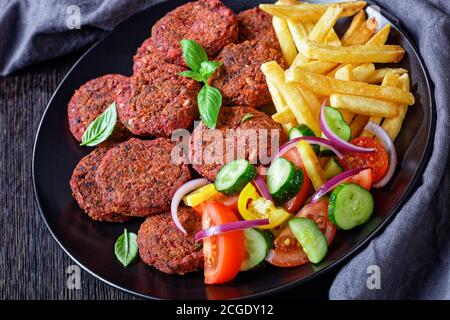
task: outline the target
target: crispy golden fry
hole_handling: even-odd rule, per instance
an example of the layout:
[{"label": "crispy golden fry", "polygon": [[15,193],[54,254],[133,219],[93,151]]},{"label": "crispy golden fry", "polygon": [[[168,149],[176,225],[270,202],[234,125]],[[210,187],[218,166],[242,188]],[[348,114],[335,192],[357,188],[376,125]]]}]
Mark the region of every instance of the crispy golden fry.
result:
[{"label": "crispy golden fry", "polygon": [[365,64],[361,64],[353,68],[353,80],[355,81],[366,82],[367,79],[374,73],[375,69],[375,65],[372,63],[367,63]]},{"label": "crispy golden fry", "polygon": [[313,20],[317,21],[324,13],[330,6],[337,6],[342,7],[343,10],[340,17],[352,16],[358,11],[366,6],[366,2],[362,1],[350,1],[352,2],[347,2],[324,4],[318,4],[302,3],[295,5],[284,5],[262,4],[258,5],[260,9],[274,16],[284,19],[289,19],[303,21]]},{"label": "crispy golden fry", "polygon": [[315,25],[313,21],[312,20],[308,20],[308,21],[303,22],[303,24],[306,29],[308,33],[308,35],[311,33]]},{"label": "crispy golden fry", "polygon": [[287,107],[282,110],[272,115],[272,119],[276,122],[282,124],[286,124],[296,122],[296,119],[294,115],[291,110]]},{"label": "crispy golden fry", "polygon": [[261,67],[262,72],[266,77],[277,89],[281,94],[284,100],[295,116],[299,124],[303,123],[310,127],[317,136],[320,136],[321,132],[318,122],[313,116],[311,110],[302,97],[295,85],[289,84],[286,83],[283,69],[274,60],[263,64]]},{"label": "crispy golden fry", "polygon": [[378,26],[378,24],[375,18],[370,18],[363,23],[359,26],[351,33],[349,37],[345,38],[341,41],[343,45],[348,46],[360,45],[365,44],[368,40],[372,38],[376,31]]},{"label": "crispy golden fry", "polygon": [[316,191],[326,182],[325,175],[321,166],[318,158],[315,153],[310,144],[305,141],[300,141],[296,146],[298,150],[304,166],[306,173],[310,179]]},{"label": "crispy golden fry", "polygon": [[[390,136],[392,140],[395,140],[398,135],[401,129],[403,121],[405,117],[407,110],[407,105],[400,105],[397,116],[393,117],[394,118],[385,119],[382,126]],[[402,90],[406,91],[410,91],[410,80],[408,74],[405,74],[399,77],[399,86]]]},{"label": "crispy golden fry", "polygon": [[352,134],[352,139],[358,137],[365,126],[367,124],[369,117],[364,115],[356,115],[352,121],[350,125],[351,130]]},{"label": "crispy golden fry", "polygon": [[340,46],[342,45],[340,40],[334,29],[332,28],[326,38],[325,43],[331,46]]},{"label": "crispy golden fry", "polygon": [[396,45],[366,45],[344,46],[337,47],[308,40],[304,40],[300,45],[300,50],[303,55],[309,58],[324,61],[340,63],[369,63],[373,62],[378,63],[385,63],[398,62],[403,58],[404,52],[403,47]]},{"label": "crispy golden fry", "polygon": [[334,67],[335,68],[336,64],[332,62],[316,61],[312,61],[304,63],[301,63],[301,59],[297,56],[293,63],[291,67],[298,67],[306,71],[310,72],[324,75],[331,71]]},{"label": "crispy golden fry", "polygon": [[354,81],[344,81],[321,75],[319,75],[305,71],[298,67],[286,70],[286,80],[287,82],[307,87],[317,95],[324,96],[328,96],[335,93],[346,95],[351,95],[367,97],[389,101],[395,103],[411,105],[414,104],[414,96],[410,93],[397,88],[385,87]]},{"label": "crispy golden fry", "polygon": [[[281,112],[286,109],[288,109],[286,103],[280,93],[274,85],[267,79],[266,80],[270,94],[271,94],[272,100],[277,111],[277,112]],[[291,128],[296,125],[296,121],[294,121],[292,125],[292,122],[287,124],[282,124],[283,129],[285,133],[288,133],[290,129]]]},{"label": "crispy golden fry", "polygon": [[366,97],[356,96],[337,94],[331,94],[330,97],[330,102],[333,107],[350,111],[357,114],[361,114],[369,116],[382,117],[393,117],[397,115],[398,111],[398,105],[394,103],[382,100],[375,99]]},{"label": "crispy golden fry", "polygon": [[300,46],[301,41],[302,41],[308,37],[308,35],[307,31],[301,22],[292,20],[287,20],[288,27],[294,42],[298,49]]},{"label": "crispy golden fry", "polygon": [[366,16],[364,11],[363,10],[359,10],[354,16],[351,23],[349,27],[346,31],[341,40],[341,42],[347,39],[352,36],[352,35],[359,26],[366,20]]},{"label": "crispy golden fry", "polygon": [[[399,75],[397,74],[389,74],[383,79],[382,86],[398,87]],[[369,122],[372,122],[376,124],[380,125],[383,119],[382,117],[376,117],[372,116],[369,118]],[[367,131],[364,130],[361,134],[361,136],[372,137],[374,136],[371,132]]]},{"label": "crispy golden fry", "polygon": [[313,115],[314,119],[319,119],[321,104],[321,103],[317,96],[312,92],[309,89],[299,86],[297,88],[302,96],[304,100],[309,107]]},{"label": "crispy golden fry", "polygon": [[[342,66],[339,70],[336,71],[335,76],[336,79],[351,81],[353,76],[353,75],[352,65],[348,65],[350,64]],[[350,124],[354,116],[354,113],[348,110],[342,109],[340,111],[342,115],[344,120],[349,124]]]},{"label": "crispy golden fry", "polygon": [[401,75],[407,73],[407,70],[402,68],[382,68],[375,70],[371,76],[367,79],[366,80],[367,83],[372,84],[377,84],[381,83],[385,76],[389,74],[393,73]]},{"label": "crispy golden fry", "polygon": [[293,62],[297,54],[297,49],[293,39],[290,32],[286,21],[277,17],[273,17],[272,23],[279,42],[282,53],[286,63],[290,66]]},{"label": "crispy golden fry", "polygon": [[387,24],[377,32],[367,43],[368,44],[378,45],[385,44],[389,35],[391,27],[391,25],[389,24]]},{"label": "crispy golden fry", "polygon": [[308,39],[313,41],[320,42],[325,42],[328,35],[335,24],[343,9],[342,7],[334,6],[330,6],[321,17],[315,25],[313,29],[309,35],[308,34]]}]

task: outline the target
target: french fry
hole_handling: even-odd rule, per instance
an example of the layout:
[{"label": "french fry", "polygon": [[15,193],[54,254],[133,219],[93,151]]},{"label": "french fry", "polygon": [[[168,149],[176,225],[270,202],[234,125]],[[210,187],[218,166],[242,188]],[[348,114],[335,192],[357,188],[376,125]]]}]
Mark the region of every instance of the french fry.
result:
[{"label": "french fry", "polygon": [[351,130],[352,134],[352,139],[358,137],[365,126],[367,124],[369,117],[364,115],[356,115],[352,121],[350,125]]},{"label": "french fry", "polygon": [[282,124],[286,124],[296,122],[296,119],[291,110],[287,107],[282,110],[272,115],[272,119],[276,122]]},{"label": "french fry", "polygon": [[356,81],[364,82],[372,75],[375,70],[375,67],[373,63],[368,63],[364,64],[361,64],[353,68],[353,80]]},{"label": "french fry", "polygon": [[272,22],[275,32],[277,36],[281,51],[286,62],[290,66],[293,62],[297,54],[297,49],[293,39],[290,32],[286,21],[277,17],[273,17]]},{"label": "french fry", "polygon": [[340,46],[342,45],[340,40],[334,29],[332,28],[326,38],[325,43],[331,46]]},{"label": "french fry", "polygon": [[330,97],[330,102],[333,107],[350,111],[356,114],[360,114],[368,116],[383,117],[395,117],[398,113],[398,105],[394,103],[387,101],[370,98],[366,97],[356,96],[337,94],[331,94]]},{"label": "french fry", "polygon": [[301,69],[302,68],[294,67],[296,68],[286,70],[286,81],[289,83],[300,85],[308,88],[317,95],[322,96],[329,96],[335,93],[346,95],[351,95],[360,96],[389,101],[394,103],[412,105],[415,101],[414,96],[410,93],[397,88],[374,85],[361,82],[340,80],[329,77],[308,72]]},{"label": "french fry", "polygon": [[287,24],[292,37],[295,44],[298,49],[300,46],[301,41],[302,41],[308,37],[308,35],[307,31],[301,22],[292,20],[287,20]]},{"label": "french fry", "polygon": [[281,94],[284,100],[295,116],[299,124],[303,123],[310,127],[317,136],[320,136],[321,132],[320,128],[318,124],[318,120],[314,118],[309,107],[305,102],[295,85],[286,83],[283,69],[278,64],[276,61],[273,61],[262,64],[261,69],[266,78],[272,83]]},{"label": "french fry", "polygon": [[313,41],[320,42],[325,42],[327,37],[343,10],[343,8],[338,6],[330,6],[321,17],[315,25],[313,29],[309,35],[308,34],[308,39]]},{"label": "french fry", "polygon": [[309,107],[313,115],[314,119],[319,119],[320,113],[321,103],[316,95],[308,89],[298,86],[297,88],[302,96],[304,100]]},{"label": "french fry", "polygon": [[315,25],[313,21],[312,20],[308,20],[308,21],[303,22],[304,28],[305,26],[307,33],[308,31],[308,36],[311,33]]},{"label": "french fry", "polygon": [[[397,74],[389,74],[383,79],[382,86],[398,87],[398,83],[399,77]],[[383,119],[383,117],[379,117],[371,116],[368,121],[380,125]],[[373,137],[373,135],[370,131],[363,130],[363,131],[360,136],[367,137]]]},{"label": "french fry", "polygon": [[370,84],[377,84],[381,83],[385,76],[391,73],[402,75],[408,72],[406,71],[408,70],[401,68],[382,68],[375,70],[372,74],[367,80],[366,78],[366,82]]},{"label": "french fry", "polygon": [[[385,119],[382,125],[383,129],[388,133],[392,140],[395,140],[399,133],[401,129],[407,110],[407,105],[400,105],[399,110],[397,116],[391,118]],[[399,76],[399,86],[402,90],[406,91],[410,91],[410,81],[408,73]]]},{"label": "french fry", "polygon": [[315,190],[317,190],[326,182],[325,175],[321,166],[318,158],[315,153],[310,144],[305,141],[300,141],[296,146],[302,160],[303,165],[307,174],[311,181],[313,185]]},{"label": "french fry", "polygon": [[[337,70],[335,74],[335,78],[343,80],[350,81],[352,80],[353,74],[352,65],[345,65],[338,70]],[[340,111],[344,120],[349,124],[350,124],[354,116],[353,112],[347,110],[341,109]],[[333,105],[332,102],[331,105]]]},{"label": "french fry", "polygon": [[[286,103],[277,88],[267,79],[266,80],[270,94],[271,94],[272,100],[277,111],[277,113],[289,108],[287,107]],[[290,129],[291,128],[296,125],[296,120],[292,126],[291,123],[293,122],[286,124],[282,124],[283,129],[285,133],[288,133]]]},{"label": "french fry", "polygon": [[318,74],[322,74],[322,75],[326,74],[332,70],[334,68],[335,68],[336,64],[332,62],[318,61],[312,61],[304,63],[303,64],[301,60],[302,59],[297,56],[293,63],[291,67],[298,67],[306,71]]},{"label": "french fry", "polygon": [[331,6],[337,6],[342,7],[341,17],[352,16],[358,11],[366,6],[366,1],[348,1],[350,2],[345,2],[330,4],[318,4],[302,3],[295,5],[284,5],[262,4],[259,5],[259,8],[273,16],[275,16],[284,19],[289,19],[302,21],[306,21],[311,20],[315,21],[319,20],[326,10]]},{"label": "french fry", "polygon": [[403,57],[404,53],[403,47],[396,45],[366,45],[344,46],[337,47],[308,40],[303,40],[300,45],[300,50],[303,55],[309,58],[318,60],[341,63],[383,63],[399,62]]},{"label": "french fry", "polygon": [[360,45],[365,44],[368,40],[372,38],[376,31],[378,26],[378,24],[375,18],[370,18],[356,28],[347,38],[343,38],[341,41],[343,45],[347,46]]},{"label": "french fry", "polygon": [[341,40],[341,42],[350,38],[357,28],[365,21],[366,17],[365,13],[363,10],[359,10],[353,17],[351,23],[349,27],[344,34]]},{"label": "french fry", "polygon": [[377,45],[385,44],[388,38],[390,32],[391,26],[390,24],[387,24],[377,32],[367,43],[368,44],[372,44]]}]

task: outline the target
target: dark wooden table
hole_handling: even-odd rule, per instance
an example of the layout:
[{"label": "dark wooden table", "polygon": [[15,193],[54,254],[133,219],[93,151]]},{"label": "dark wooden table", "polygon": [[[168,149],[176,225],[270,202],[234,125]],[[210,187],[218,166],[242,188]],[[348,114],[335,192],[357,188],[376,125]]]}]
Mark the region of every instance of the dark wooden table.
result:
[{"label": "dark wooden table", "polygon": [[[83,271],[80,290],[69,290],[66,285],[67,279],[66,268],[73,263],[54,240],[41,219],[34,197],[31,172],[32,153],[35,136],[42,114],[53,92],[71,66],[82,53],[78,52],[69,56],[42,63],[5,78],[0,78],[0,246],[0,300],[7,299],[133,299],[134,297],[109,286]],[[327,299],[328,289],[336,272],[331,272],[299,288],[274,296],[274,298],[306,299]]]}]

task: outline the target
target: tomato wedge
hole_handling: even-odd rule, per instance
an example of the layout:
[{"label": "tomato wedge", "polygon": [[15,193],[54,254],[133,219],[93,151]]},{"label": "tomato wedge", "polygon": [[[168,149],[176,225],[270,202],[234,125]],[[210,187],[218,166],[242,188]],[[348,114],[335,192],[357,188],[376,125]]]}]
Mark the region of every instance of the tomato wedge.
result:
[{"label": "tomato wedge", "polygon": [[[270,250],[266,259],[270,263],[276,266],[283,267],[291,267],[303,265],[309,262],[308,258],[288,226],[286,226],[274,241],[275,248]],[[326,199],[322,199],[315,203],[310,203],[304,206],[303,209],[295,216],[307,218],[315,222],[319,228],[324,234],[327,239],[328,244],[331,244],[336,234],[336,226],[330,222],[328,218],[328,202]]]},{"label": "tomato wedge", "polygon": [[364,170],[353,176],[349,178],[346,182],[351,183],[355,183],[367,190],[370,191],[370,190],[372,183],[372,171],[370,168]]},{"label": "tomato wedge", "polygon": [[235,214],[239,215],[238,205],[239,193],[238,195],[228,196],[222,193],[218,193],[210,200],[217,202],[219,202],[223,204],[232,210]]},{"label": "tomato wedge", "polygon": [[377,151],[370,153],[362,153],[352,152],[345,154],[343,158],[340,161],[341,166],[346,170],[353,169],[363,169],[368,168],[372,169],[372,176],[373,182],[377,182],[382,179],[386,172],[387,171],[389,162],[387,153],[383,146],[377,139],[369,137],[359,137],[352,140],[351,139],[351,143],[358,146],[368,148],[375,148]]},{"label": "tomato wedge", "polygon": [[305,171],[300,155],[296,148],[292,148],[284,154],[282,157],[292,162],[296,167],[302,168],[304,175],[304,180],[303,185],[299,192],[293,198],[286,202],[283,206],[287,212],[294,214],[298,212],[303,205],[309,195],[311,191],[311,182]]},{"label": "tomato wedge", "polygon": [[[204,268],[205,284],[219,284],[224,283],[233,279],[239,271],[242,263],[245,257],[245,240],[243,231],[239,230],[205,238],[203,240]],[[222,203],[211,201],[205,201],[195,208],[196,211],[201,212],[202,216],[202,228],[205,229],[213,226],[231,222],[238,221],[233,211]]]}]

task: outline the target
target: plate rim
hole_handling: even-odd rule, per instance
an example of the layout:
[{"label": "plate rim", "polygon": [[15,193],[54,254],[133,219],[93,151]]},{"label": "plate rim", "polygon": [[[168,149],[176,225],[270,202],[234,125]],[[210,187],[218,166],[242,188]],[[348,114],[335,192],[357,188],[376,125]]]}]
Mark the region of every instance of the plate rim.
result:
[{"label": "plate rim", "polygon": [[[334,269],[361,251],[366,244],[377,234],[388,225],[391,220],[395,217],[410,197],[417,186],[418,181],[425,170],[427,159],[431,158],[432,145],[432,141],[434,141],[436,125],[436,110],[435,99],[431,89],[433,85],[428,70],[418,49],[406,30],[401,27],[401,20],[378,4],[371,1],[365,1],[371,5],[376,5],[382,9],[380,15],[392,24],[408,42],[417,58],[421,69],[425,77],[425,82],[428,95],[430,99],[430,122],[425,149],[423,154],[419,162],[418,168],[400,199],[391,210],[392,213],[383,219],[378,226],[373,229],[368,235],[346,253],[333,261],[322,269],[311,274],[304,278],[295,280],[283,285],[243,296],[232,298],[229,300],[262,298],[272,294],[281,292],[306,283]],[[84,52],[70,68],[57,86],[47,104],[39,122],[34,141],[31,162],[33,190],[35,201],[38,207],[39,213],[45,225],[52,237],[72,261],[92,276],[112,287],[126,293],[140,298],[152,300],[166,300],[166,299],[144,294],[125,288],[106,279],[100,275],[92,271],[86,266],[78,261],[68,250],[57,237],[48,222],[41,203],[37,186],[37,181],[35,169],[36,150],[42,125],[56,96],[67,79],[82,60],[101,43],[114,35],[114,30],[125,24],[136,16],[146,11],[150,10],[161,3],[157,3],[145,9],[132,15],[119,24],[104,37],[96,42]]]}]

